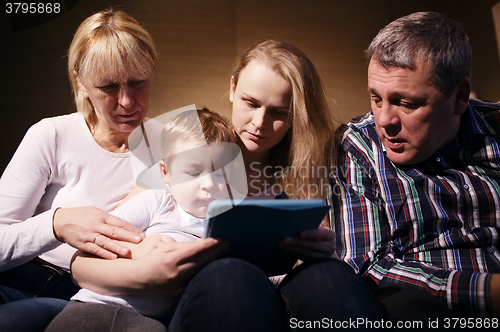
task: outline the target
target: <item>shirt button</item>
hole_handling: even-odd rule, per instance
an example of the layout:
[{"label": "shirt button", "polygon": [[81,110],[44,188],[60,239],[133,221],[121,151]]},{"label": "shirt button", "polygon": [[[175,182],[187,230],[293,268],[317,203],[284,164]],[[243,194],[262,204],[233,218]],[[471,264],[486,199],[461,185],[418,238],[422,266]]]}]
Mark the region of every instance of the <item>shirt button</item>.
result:
[{"label": "shirt button", "polygon": [[436,159],[437,162],[440,162],[441,160],[440,156],[439,158],[438,156]]},{"label": "shirt button", "polygon": [[488,251],[491,255],[494,251],[494,249],[492,248],[488,248]]},{"label": "shirt button", "polygon": [[470,187],[466,184],[463,186],[465,190],[468,190],[469,188]]}]

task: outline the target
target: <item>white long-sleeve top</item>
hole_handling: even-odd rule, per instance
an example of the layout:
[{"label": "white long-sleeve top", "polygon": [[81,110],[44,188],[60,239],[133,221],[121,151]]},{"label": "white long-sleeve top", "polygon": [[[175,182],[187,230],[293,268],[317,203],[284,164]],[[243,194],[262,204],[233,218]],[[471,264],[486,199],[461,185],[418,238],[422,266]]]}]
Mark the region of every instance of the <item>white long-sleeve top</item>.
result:
[{"label": "white long-sleeve top", "polygon": [[58,241],[54,236],[52,223],[54,212],[58,207],[67,208],[71,207],[92,206],[108,211],[112,210],[131,190],[139,173],[152,163],[149,152],[144,140],[131,152],[123,153],[112,153],[100,147],[94,139],[81,112],[44,119],[32,126],[26,134],[0,179],[0,271],[4,271],[27,262],[37,256],[68,271],[70,260],[75,251],[73,247]]},{"label": "white long-sleeve top", "polygon": [[[111,213],[131,223],[145,232],[147,236],[155,234],[167,235],[179,242],[193,241],[202,237],[205,230],[205,221],[188,214],[177,204],[168,190],[147,190],[135,196],[122,206]],[[179,299],[172,296],[172,291],[147,292],[130,294],[125,294],[121,296],[114,296],[102,295],[87,289],[82,289],[70,299],[84,302],[88,302],[117,305],[133,308],[140,313],[152,317],[161,318],[169,308]]]}]

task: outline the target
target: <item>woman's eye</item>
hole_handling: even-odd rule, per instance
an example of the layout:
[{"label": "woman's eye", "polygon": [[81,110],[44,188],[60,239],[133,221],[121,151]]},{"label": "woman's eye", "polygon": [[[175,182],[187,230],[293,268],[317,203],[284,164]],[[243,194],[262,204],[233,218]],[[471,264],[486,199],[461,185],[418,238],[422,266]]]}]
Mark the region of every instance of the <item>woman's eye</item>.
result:
[{"label": "woman's eye", "polygon": [[188,172],[185,174],[189,174],[188,175],[193,177],[197,177],[202,173],[196,172]]},{"label": "woman's eye", "polygon": [[277,116],[288,116],[289,112],[284,110],[274,110],[271,112]]},{"label": "woman's eye", "polygon": [[251,101],[246,101],[247,105],[251,108],[259,108],[259,105]]},{"label": "woman's eye", "polygon": [[129,83],[129,85],[135,89],[139,89],[143,87],[145,82],[145,80],[140,80],[142,81],[134,81]]},{"label": "woman's eye", "polygon": [[108,91],[115,89],[117,86],[117,84],[113,83],[112,84],[102,85],[104,86],[99,86],[98,89]]}]

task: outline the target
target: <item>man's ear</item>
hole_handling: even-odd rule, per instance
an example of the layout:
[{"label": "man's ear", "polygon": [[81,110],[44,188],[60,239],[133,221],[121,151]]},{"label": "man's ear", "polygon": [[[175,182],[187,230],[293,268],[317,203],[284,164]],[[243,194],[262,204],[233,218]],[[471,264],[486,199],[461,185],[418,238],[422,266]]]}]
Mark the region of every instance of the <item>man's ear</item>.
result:
[{"label": "man's ear", "polygon": [[456,115],[460,115],[464,113],[467,107],[467,103],[468,103],[471,90],[471,83],[470,78],[466,77],[462,79],[457,88],[457,91],[455,97],[455,107],[454,114]]},{"label": "man's ear", "polygon": [[235,88],[236,90],[235,79],[233,75],[230,80],[230,94],[229,98],[231,103],[233,102],[234,98]]},{"label": "man's ear", "polygon": [[88,94],[86,88],[81,81],[76,71],[74,69],[73,74],[75,77],[75,78],[84,98],[88,98]]},{"label": "man's ear", "polygon": [[170,176],[166,167],[165,164],[164,160],[160,160],[159,164],[162,178],[165,183],[168,184],[170,183]]}]

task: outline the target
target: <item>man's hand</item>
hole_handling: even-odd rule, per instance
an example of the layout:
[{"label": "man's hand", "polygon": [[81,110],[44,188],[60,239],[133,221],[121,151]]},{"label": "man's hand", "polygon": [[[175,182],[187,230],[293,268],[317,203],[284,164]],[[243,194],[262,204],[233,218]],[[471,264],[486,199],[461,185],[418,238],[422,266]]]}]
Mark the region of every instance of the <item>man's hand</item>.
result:
[{"label": "man's hand", "polygon": [[133,261],[137,263],[137,267],[131,277],[137,285],[137,289],[157,290],[173,290],[185,287],[191,278],[203,267],[223,254],[228,248],[230,244],[211,238],[189,242],[174,242],[164,243],[140,259]]},{"label": "man's hand", "polygon": [[490,287],[491,292],[491,296],[492,310],[495,317],[500,317],[500,273],[496,273],[492,275]]}]

